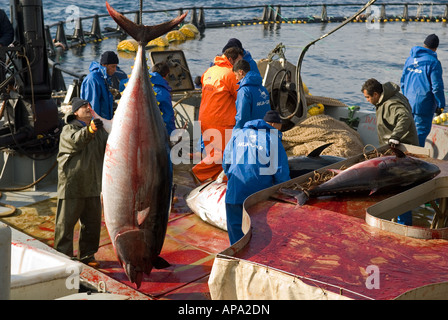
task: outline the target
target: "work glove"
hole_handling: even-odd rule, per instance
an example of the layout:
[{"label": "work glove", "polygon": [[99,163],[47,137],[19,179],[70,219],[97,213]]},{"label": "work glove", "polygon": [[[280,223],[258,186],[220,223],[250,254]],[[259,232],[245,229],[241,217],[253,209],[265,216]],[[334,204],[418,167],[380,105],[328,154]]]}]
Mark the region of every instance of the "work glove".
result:
[{"label": "work glove", "polygon": [[436,108],[436,111],[435,112],[437,116],[441,114],[444,110],[443,108]]},{"label": "work glove", "polygon": [[89,130],[92,134],[103,127],[103,122],[99,119],[93,119],[90,123]]},{"label": "work glove", "polygon": [[389,139],[388,143],[391,148],[397,148],[400,143],[400,141],[396,139],[390,138],[392,139]]}]

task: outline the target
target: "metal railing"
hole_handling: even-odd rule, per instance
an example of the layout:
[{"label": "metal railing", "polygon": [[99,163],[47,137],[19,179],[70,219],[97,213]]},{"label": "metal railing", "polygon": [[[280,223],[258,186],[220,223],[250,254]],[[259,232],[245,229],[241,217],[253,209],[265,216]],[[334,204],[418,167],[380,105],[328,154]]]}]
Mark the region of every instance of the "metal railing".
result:
[{"label": "metal railing", "polygon": [[[151,19],[151,24],[159,23],[166,20],[166,16],[172,13],[181,13],[188,10],[190,18],[189,23],[193,24],[201,31],[207,28],[217,28],[248,24],[298,23],[326,23],[343,21],[354,12],[345,8],[356,9],[360,4],[297,4],[295,5],[279,5],[220,7],[200,7],[154,10],[138,10],[122,12],[126,16],[134,16],[135,23],[140,23],[143,16],[159,17],[160,22],[155,19]],[[111,36],[125,36],[124,32],[116,24],[113,28],[109,26],[102,30],[100,26],[100,19],[107,18],[110,25],[109,15],[107,13],[77,18],[74,33],[67,36],[65,30],[65,21],[61,21],[46,26],[48,39],[52,39],[51,30],[56,27],[54,41],[48,41],[49,50],[54,49],[54,45],[60,46],[66,49],[72,46],[82,45],[89,41],[98,41]],[[374,17],[382,22],[389,21],[405,21],[446,22],[448,18],[448,2],[446,3],[380,3],[375,6],[380,9]],[[220,14],[209,14],[209,16],[223,16],[227,14],[229,18],[213,21],[207,21],[207,12],[219,12]],[[92,20],[90,31],[84,31],[83,22]],[[341,13],[341,7],[346,11]],[[387,13],[386,9],[392,12]],[[235,16],[240,17],[235,20]]]},{"label": "metal railing", "polygon": [[[202,32],[206,29],[258,24],[266,26],[288,23],[294,24],[309,23],[319,23],[342,22],[358,8],[359,4],[349,3],[345,4],[311,4],[248,6],[197,7],[156,10],[137,10],[121,12],[129,18],[133,17],[134,22],[141,23],[143,18],[151,17],[151,25],[166,21],[168,16],[174,16],[188,10],[190,19],[187,23],[193,24]],[[73,34],[67,36],[65,21],[61,21],[45,26],[47,49],[49,56],[53,56],[56,50],[64,50],[91,42],[101,41],[110,37],[121,37],[126,38],[126,33],[111,20],[108,13],[76,18]],[[364,22],[368,19],[378,20],[382,23],[388,21],[409,22],[413,21],[436,22],[446,23],[448,16],[448,3],[378,3],[372,11],[356,20]],[[84,76],[63,68],[58,63],[51,63],[53,78],[62,80],[62,72],[75,77],[78,82],[82,82]],[[227,17],[217,21],[207,21],[206,16],[220,17],[228,15]],[[87,21],[91,21],[90,31],[84,31],[83,25]],[[103,30],[100,25],[100,18],[108,25]],[[57,91],[65,91],[65,83],[59,87]],[[52,81],[55,85],[62,81]]]}]

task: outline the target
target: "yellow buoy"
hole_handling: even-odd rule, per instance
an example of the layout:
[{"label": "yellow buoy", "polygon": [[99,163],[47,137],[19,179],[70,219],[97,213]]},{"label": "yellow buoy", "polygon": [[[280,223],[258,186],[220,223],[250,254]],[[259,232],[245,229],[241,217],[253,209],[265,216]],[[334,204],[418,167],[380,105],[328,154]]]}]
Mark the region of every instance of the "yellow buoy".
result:
[{"label": "yellow buoy", "polygon": [[187,38],[194,38],[199,34],[199,30],[198,29],[195,25],[191,24],[185,24],[178,30],[181,31],[186,37]]},{"label": "yellow buoy", "polygon": [[120,42],[117,46],[117,50],[120,51],[129,51],[133,52],[137,51],[138,47],[138,44],[136,40],[132,39],[128,39]]},{"label": "yellow buoy", "polygon": [[194,25],[190,23],[188,24],[186,24],[182,26],[182,28],[186,28],[190,30],[196,34],[199,34],[199,32],[198,28]]},{"label": "yellow buoy", "polygon": [[178,30],[183,33],[186,38],[189,39],[187,38],[191,39],[195,38],[196,34],[188,28],[185,28],[183,27]]},{"label": "yellow buoy", "polygon": [[169,45],[168,39],[167,39],[164,37],[159,37],[155,39],[154,39],[149,42],[148,42],[147,46],[168,47],[166,46],[170,46]]},{"label": "yellow buoy", "polygon": [[322,114],[324,113],[324,108],[323,104],[319,103],[315,104],[314,104],[308,107],[308,116],[312,116]]},{"label": "yellow buoy", "polygon": [[181,32],[178,30],[174,30],[172,31],[171,31],[166,34],[166,38],[171,42],[172,41],[184,41],[186,40],[186,36]]}]

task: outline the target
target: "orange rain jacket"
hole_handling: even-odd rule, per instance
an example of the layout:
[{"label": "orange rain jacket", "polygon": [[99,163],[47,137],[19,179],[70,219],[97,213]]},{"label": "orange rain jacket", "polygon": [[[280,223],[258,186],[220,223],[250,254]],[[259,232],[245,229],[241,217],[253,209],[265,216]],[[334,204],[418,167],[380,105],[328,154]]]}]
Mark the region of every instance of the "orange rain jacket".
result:
[{"label": "orange rain jacket", "polygon": [[210,67],[202,76],[201,80],[202,84],[202,98],[199,113],[199,121],[200,121],[208,126],[213,125],[224,127],[229,127],[233,128],[235,124],[236,107],[235,105],[238,87],[237,80],[232,70],[232,65],[224,54],[221,56],[216,56],[214,60],[214,66]]},{"label": "orange rain jacket", "polygon": [[[210,67],[202,76],[201,80],[202,84],[202,98],[200,107],[198,120],[201,121],[201,131],[203,135],[206,157],[191,170],[201,182],[211,178],[215,180],[222,170],[222,163],[223,151],[227,142],[226,137],[225,130],[228,129],[232,130],[235,124],[237,88],[238,89],[237,80],[232,70],[233,67],[225,55],[215,57],[214,62],[214,66]],[[215,129],[220,131],[220,137],[211,137],[204,131],[209,129]]]}]

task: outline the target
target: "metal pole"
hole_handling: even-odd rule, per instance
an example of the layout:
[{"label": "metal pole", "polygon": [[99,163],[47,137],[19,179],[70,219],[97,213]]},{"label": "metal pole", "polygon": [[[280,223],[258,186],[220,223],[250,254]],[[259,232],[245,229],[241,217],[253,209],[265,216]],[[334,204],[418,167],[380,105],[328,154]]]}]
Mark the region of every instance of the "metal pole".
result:
[{"label": "metal pole", "polygon": [[143,24],[142,20],[143,8],[143,0],[140,0],[140,24]]}]

